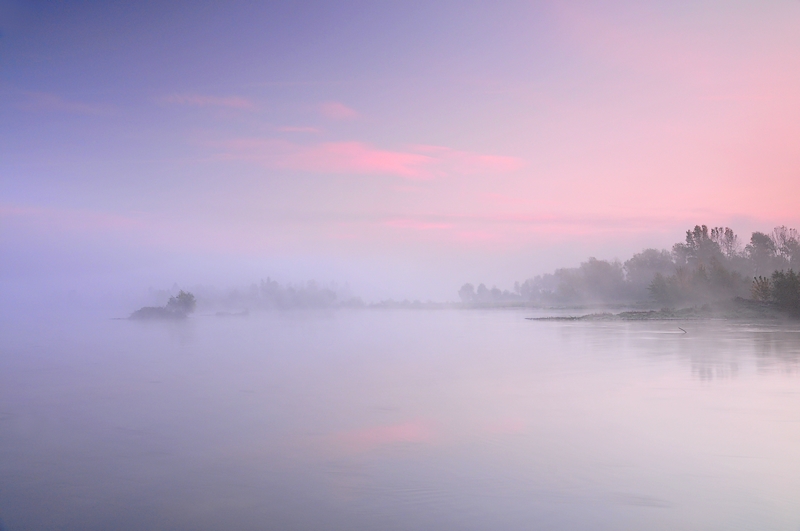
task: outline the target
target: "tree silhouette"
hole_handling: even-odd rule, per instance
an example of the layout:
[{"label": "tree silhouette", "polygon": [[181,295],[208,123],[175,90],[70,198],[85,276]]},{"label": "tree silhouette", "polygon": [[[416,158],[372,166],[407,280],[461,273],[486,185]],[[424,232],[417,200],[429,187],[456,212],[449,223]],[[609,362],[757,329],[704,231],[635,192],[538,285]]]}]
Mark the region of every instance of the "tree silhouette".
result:
[{"label": "tree silhouette", "polygon": [[181,290],[178,295],[170,298],[166,306],[162,307],[144,307],[134,312],[130,315],[130,319],[142,320],[143,319],[169,319],[184,318],[189,314],[193,312],[196,306],[196,300],[193,294]]},{"label": "tree silhouette", "polygon": [[181,290],[178,295],[170,298],[166,306],[167,310],[180,314],[187,315],[195,310],[196,304],[196,300],[193,294]]}]

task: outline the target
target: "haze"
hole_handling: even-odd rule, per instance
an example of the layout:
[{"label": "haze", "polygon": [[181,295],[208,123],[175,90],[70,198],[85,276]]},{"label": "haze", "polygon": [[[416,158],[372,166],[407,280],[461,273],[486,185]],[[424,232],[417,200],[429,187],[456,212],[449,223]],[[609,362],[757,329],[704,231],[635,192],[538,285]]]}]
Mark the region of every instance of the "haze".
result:
[{"label": "haze", "polygon": [[798,226],[800,109],[800,3],[780,1],[755,3],[681,2],[596,4],[555,2],[243,3],[212,4],[5,2],[0,9],[0,239],[2,290],[23,297],[34,292],[140,293],[150,287],[247,284],[269,276],[283,282],[339,282],[370,301],[389,297],[454,300],[462,283],[479,281],[505,289],[518,281],[593,257],[623,260],[645,247],[667,248],[696,223],[731,226],[742,235],[780,225]]},{"label": "haze", "polygon": [[797,531],[800,527],[800,55],[800,4],[797,0],[608,2],[517,1],[205,2],[0,0],[0,531],[257,531],[732,530]]}]

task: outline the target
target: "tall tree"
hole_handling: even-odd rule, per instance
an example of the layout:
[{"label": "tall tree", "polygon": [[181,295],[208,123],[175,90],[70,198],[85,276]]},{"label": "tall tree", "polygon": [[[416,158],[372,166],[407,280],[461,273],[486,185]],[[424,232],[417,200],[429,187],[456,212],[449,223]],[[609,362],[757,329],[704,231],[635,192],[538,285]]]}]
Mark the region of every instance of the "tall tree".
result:
[{"label": "tall tree", "polygon": [[775,227],[771,236],[774,243],[777,255],[784,259],[790,268],[800,268],[800,233],[795,229],[784,226]]},{"label": "tall tree", "polygon": [[768,274],[775,269],[776,261],[776,250],[775,243],[769,235],[761,232],[752,232],[750,243],[746,246],[745,251],[753,266],[753,274],[760,275]]},{"label": "tall tree", "polygon": [[727,258],[732,258],[740,253],[740,242],[738,237],[730,227],[716,227],[711,229],[711,233],[710,237],[718,246],[723,254]]},{"label": "tall tree", "polygon": [[712,238],[707,225],[696,225],[694,229],[686,231],[685,243],[681,244],[676,244],[673,248],[673,253],[677,265],[687,265],[691,267],[696,267],[709,264],[714,260],[719,260],[722,256],[722,252],[718,243]]}]

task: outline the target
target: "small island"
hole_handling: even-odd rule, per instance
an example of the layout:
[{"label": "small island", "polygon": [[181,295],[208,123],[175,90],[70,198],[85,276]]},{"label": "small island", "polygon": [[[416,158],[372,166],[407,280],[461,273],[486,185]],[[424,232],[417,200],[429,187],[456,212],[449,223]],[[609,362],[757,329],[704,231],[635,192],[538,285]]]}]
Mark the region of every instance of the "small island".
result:
[{"label": "small island", "polygon": [[166,305],[162,307],[143,307],[131,314],[128,319],[139,320],[166,319],[184,319],[195,310],[196,304],[196,300],[193,294],[181,290],[177,296],[170,297]]}]

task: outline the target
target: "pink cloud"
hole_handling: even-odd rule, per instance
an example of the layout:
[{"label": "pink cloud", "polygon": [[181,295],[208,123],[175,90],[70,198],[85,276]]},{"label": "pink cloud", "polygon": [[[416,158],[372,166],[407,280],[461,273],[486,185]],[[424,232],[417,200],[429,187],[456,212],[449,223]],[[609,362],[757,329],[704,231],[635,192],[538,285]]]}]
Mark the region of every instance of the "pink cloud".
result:
[{"label": "pink cloud", "polygon": [[349,450],[359,452],[368,451],[380,447],[400,443],[430,443],[433,438],[433,430],[426,424],[420,421],[413,421],[404,423],[367,428],[340,433],[335,438]]},{"label": "pink cloud", "polygon": [[222,158],[237,160],[247,160],[258,163],[266,167],[311,172],[342,174],[377,174],[394,175],[414,179],[421,179],[433,177],[426,168],[429,162],[429,157],[417,154],[376,149],[366,144],[358,142],[330,142],[311,145],[301,145],[275,139],[239,139],[225,143],[227,151]]},{"label": "pink cloud", "polygon": [[442,146],[428,145],[416,145],[411,148],[416,152],[424,153],[436,158],[440,165],[448,168],[447,173],[462,174],[476,174],[492,172],[506,173],[516,171],[524,167],[524,160],[516,157],[489,155],[466,151],[461,151]]},{"label": "pink cloud", "polygon": [[357,118],[361,115],[357,111],[339,102],[332,101],[323,103],[320,106],[320,113],[327,118],[337,120],[352,120]]},{"label": "pink cloud", "polygon": [[244,110],[252,110],[256,109],[256,105],[250,100],[238,96],[220,97],[191,94],[174,94],[163,98],[162,101],[174,104],[204,107],[220,107]]},{"label": "pink cloud", "polygon": [[220,156],[228,160],[246,160],[258,163],[266,167],[309,172],[344,174],[371,174],[394,175],[410,179],[429,179],[454,175],[513,172],[525,166],[522,159],[461,151],[439,146],[416,146],[407,151],[394,151],[378,149],[362,142],[330,142],[308,145],[301,145],[277,139],[245,138],[224,142],[226,152]]}]

